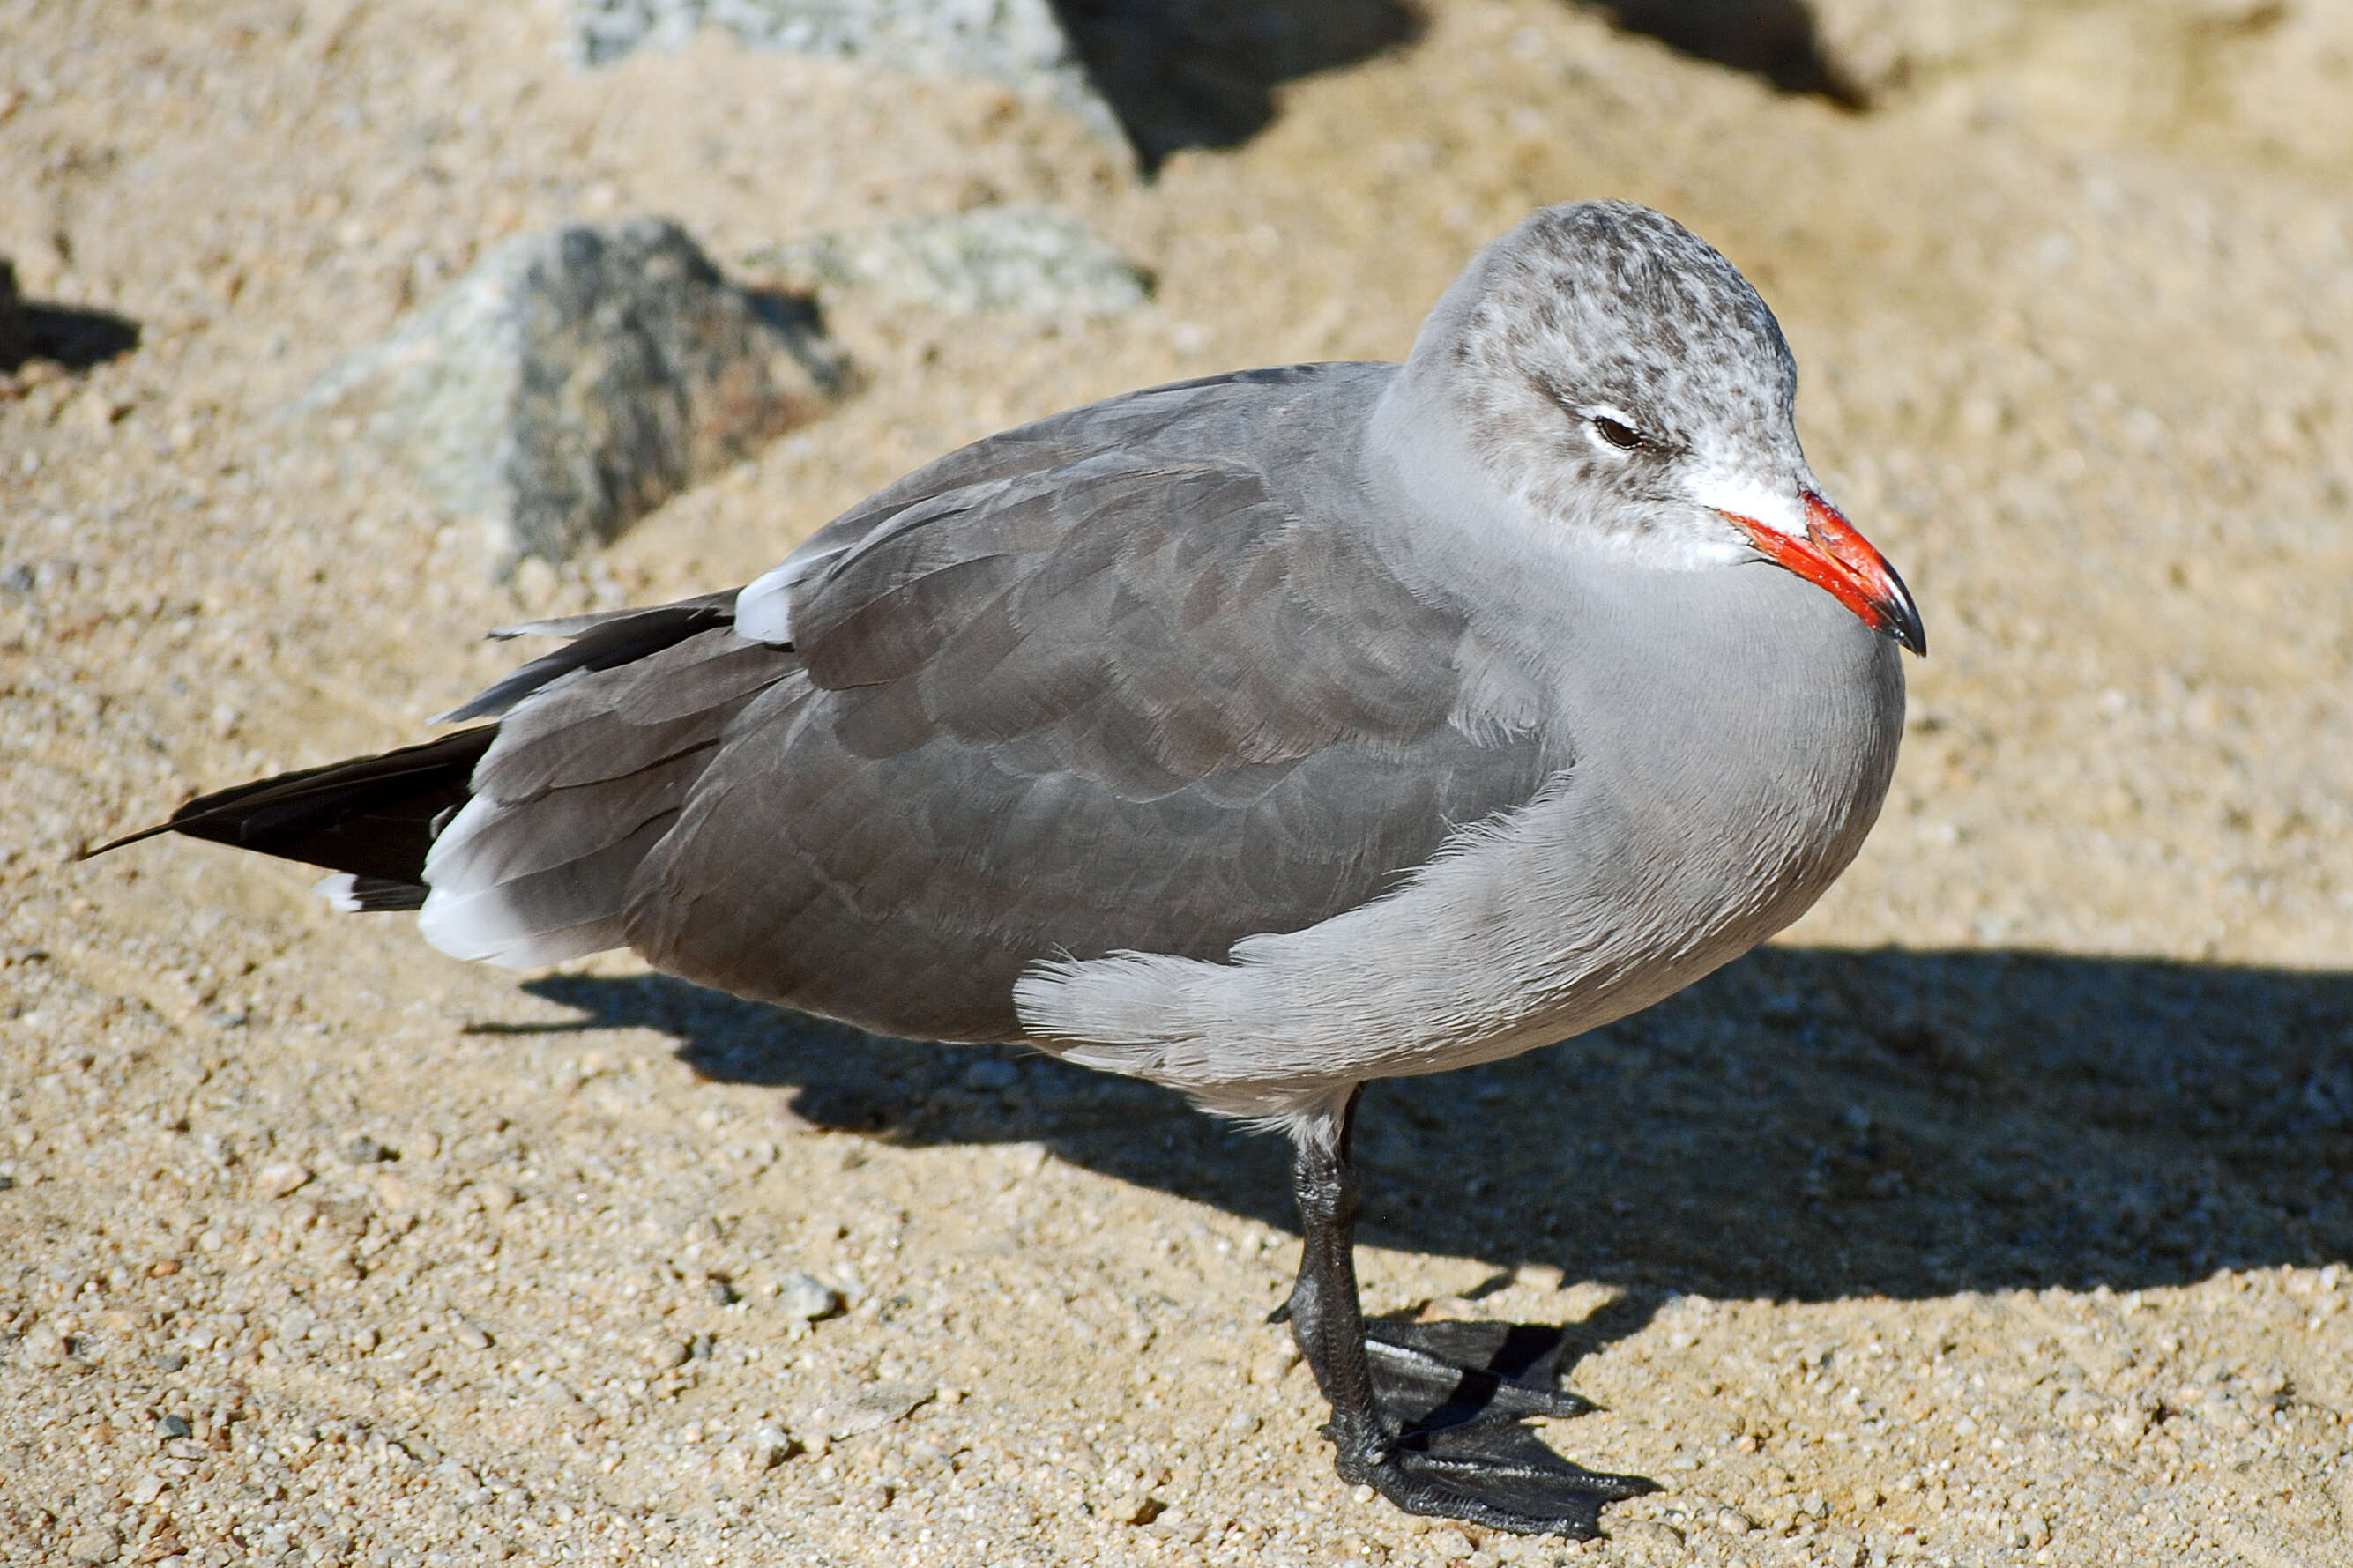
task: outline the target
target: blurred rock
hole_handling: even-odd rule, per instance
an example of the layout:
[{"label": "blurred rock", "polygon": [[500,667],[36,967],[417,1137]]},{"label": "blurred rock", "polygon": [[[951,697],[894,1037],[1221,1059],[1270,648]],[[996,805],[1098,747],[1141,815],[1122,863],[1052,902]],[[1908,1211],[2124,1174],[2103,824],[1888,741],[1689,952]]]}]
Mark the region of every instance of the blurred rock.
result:
[{"label": "blurred rock", "polygon": [[1147,174],[1178,148],[1238,146],[1272,121],[1279,85],[1369,58],[1416,38],[1422,29],[1419,11],[1409,0],[573,0],[572,47],[582,63],[601,66],[643,47],[675,47],[702,25],[723,28],[749,46],[867,61],[890,68],[963,74],[1001,81],[1027,98],[1061,106],[1105,138],[1130,148]]},{"label": "blurred rock", "polygon": [[1077,115],[1107,139],[1121,137],[1120,122],[1095,89],[1050,0],[573,0],[571,39],[575,57],[586,66],[607,65],[643,47],[676,47],[702,25],[723,28],[746,45],[872,63],[903,70],[970,75],[1001,81],[1025,96],[1053,103]]},{"label": "blurred rock", "polygon": [[1950,66],[2006,42],[2021,29],[2033,9],[2025,0],[1811,0],[1811,11],[1822,55],[1863,99],[1877,98],[1937,68]]},{"label": "blurred rock", "polygon": [[792,288],[814,291],[834,287],[869,289],[896,300],[960,313],[1008,310],[1100,317],[1131,310],[1150,299],[1150,276],[1115,252],[1071,216],[1046,207],[991,207],[943,217],[922,218],[860,234],[823,237],[764,250],[746,258],[747,265],[777,275]]},{"label": "blurred rock", "polygon": [[[2295,14],[2332,9],[2273,0],[2117,0],[2061,7],[2023,0],[1807,0],[1814,45],[1829,74],[1861,100],[1875,100],[1950,68],[1977,64],[2030,45],[2036,32],[2083,24],[2102,11],[2114,12],[2138,44],[2203,58],[2232,37],[2267,30]],[[1778,8],[1744,0],[1703,0],[1689,10],[1762,14]],[[2110,68],[2128,75],[2127,61],[2110,60]],[[1669,0],[1650,0],[1648,9],[1662,9]],[[1783,0],[1779,9],[1797,9],[1796,0]]]},{"label": "blurred rock", "polygon": [[501,559],[533,555],[555,562],[606,542],[693,482],[754,453],[782,431],[814,416],[844,388],[845,365],[805,303],[731,285],[685,232],[668,220],[635,219],[604,225],[571,225],[509,240],[394,336],[351,357],[303,397],[296,412],[353,416],[368,437],[413,468],[451,510],[484,520]]}]

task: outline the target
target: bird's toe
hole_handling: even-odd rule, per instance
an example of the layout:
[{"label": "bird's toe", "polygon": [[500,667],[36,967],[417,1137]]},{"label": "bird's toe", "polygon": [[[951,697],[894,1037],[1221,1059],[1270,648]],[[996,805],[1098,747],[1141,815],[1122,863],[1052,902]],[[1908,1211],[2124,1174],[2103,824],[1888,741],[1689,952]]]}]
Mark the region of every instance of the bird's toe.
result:
[{"label": "bird's toe", "polygon": [[1643,1478],[1589,1471],[1554,1454],[1516,1426],[1449,1432],[1404,1439],[1379,1455],[1342,1455],[1339,1468],[1345,1479],[1370,1485],[1404,1510],[1521,1534],[1554,1534],[1579,1541],[1600,1535],[1600,1514],[1607,1505],[1658,1490],[1656,1484]]},{"label": "bird's toe", "polygon": [[1429,1430],[1493,1419],[1514,1421],[1526,1416],[1572,1417],[1596,1409],[1591,1402],[1556,1386],[1567,1336],[1557,1327],[1515,1323],[1441,1321],[1423,1323],[1372,1320],[1366,1322],[1366,1349],[1377,1404],[1400,1431]]}]

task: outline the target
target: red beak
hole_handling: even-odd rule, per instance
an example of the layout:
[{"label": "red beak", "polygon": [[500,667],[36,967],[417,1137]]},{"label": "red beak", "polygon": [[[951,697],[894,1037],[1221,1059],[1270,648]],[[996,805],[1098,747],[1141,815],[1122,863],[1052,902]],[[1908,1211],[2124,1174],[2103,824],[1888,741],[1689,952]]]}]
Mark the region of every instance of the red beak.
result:
[{"label": "red beak", "polygon": [[1801,493],[1809,528],[1805,539],[1792,538],[1748,517],[1727,511],[1721,513],[1743,531],[1757,551],[1778,564],[1825,590],[1872,627],[1923,658],[1926,651],[1925,628],[1907,588],[1883,555],[1830,503],[1810,490]]}]

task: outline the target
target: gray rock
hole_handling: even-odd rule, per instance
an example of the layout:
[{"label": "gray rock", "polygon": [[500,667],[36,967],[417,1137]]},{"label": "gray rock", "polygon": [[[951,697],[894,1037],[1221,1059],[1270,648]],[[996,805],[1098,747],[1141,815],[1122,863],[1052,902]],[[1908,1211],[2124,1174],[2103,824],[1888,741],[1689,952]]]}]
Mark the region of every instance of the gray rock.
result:
[{"label": "gray rock", "polygon": [[1134,309],[1149,300],[1152,279],[1067,213],[1039,207],[990,207],[943,217],[926,217],[858,234],[822,237],[754,252],[745,265],[778,276],[793,287],[815,291],[833,288],[867,289],[899,301],[959,313],[1007,310],[1094,317],[1115,315]]},{"label": "gray rock", "polygon": [[1122,139],[1120,121],[1095,89],[1050,0],[573,0],[571,42],[577,60],[588,66],[606,65],[644,47],[676,47],[703,25],[723,28],[748,46],[873,63],[909,71],[969,75],[1000,81],[1025,96],[1059,105],[1078,116],[1106,139]]},{"label": "gray rock", "polygon": [[634,219],[612,224],[567,226],[509,240],[391,338],[352,357],[305,395],[295,412],[353,416],[370,437],[413,468],[452,510],[485,521],[502,560],[533,554],[555,562],[616,538],[628,525],[697,480],[752,455],[788,427],[811,417],[844,389],[846,365],[801,302],[731,285],[683,230],[667,220]]}]

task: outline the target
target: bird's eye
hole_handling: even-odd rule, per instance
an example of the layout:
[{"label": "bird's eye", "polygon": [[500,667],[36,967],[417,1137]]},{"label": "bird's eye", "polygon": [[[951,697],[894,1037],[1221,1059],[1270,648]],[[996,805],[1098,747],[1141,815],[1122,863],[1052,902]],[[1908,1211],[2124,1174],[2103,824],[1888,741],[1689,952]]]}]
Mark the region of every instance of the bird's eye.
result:
[{"label": "bird's eye", "polygon": [[1640,431],[1610,416],[1598,415],[1591,417],[1592,426],[1604,439],[1616,447],[1630,450],[1650,445],[1648,438]]}]

